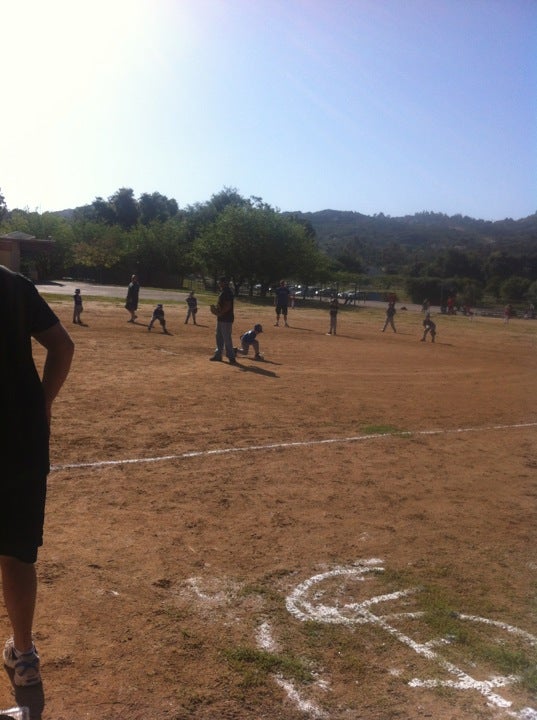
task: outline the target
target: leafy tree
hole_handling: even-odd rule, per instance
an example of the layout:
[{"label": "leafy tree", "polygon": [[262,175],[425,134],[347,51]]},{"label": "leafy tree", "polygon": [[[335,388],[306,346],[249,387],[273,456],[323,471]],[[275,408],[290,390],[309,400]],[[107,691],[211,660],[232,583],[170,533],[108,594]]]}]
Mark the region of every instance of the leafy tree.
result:
[{"label": "leafy tree", "polygon": [[[213,194],[208,204],[211,208],[216,216],[224,211],[228,206],[245,207],[250,206],[251,202],[240,195],[236,188],[224,187],[224,189],[218,193]],[[255,199],[261,201],[260,197]]]},{"label": "leafy tree", "polygon": [[360,242],[357,237],[354,241],[350,241],[341,247],[340,251],[335,254],[335,258],[343,269],[344,268],[348,273],[362,274],[365,269],[363,261],[360,252]]},{"label": "leafy tree", "polygon": [[517,258],[504,251],[495,251],[490,254],[485,263],[484,269],[486,274],[487,280],[493,277],[497,277],[503,280],[505,280],[512,276],[517,274],[519,267],[519,262]]},{"label": "leafy tree", "polygon": [[431,304],[440,305],[443,301],[442,284],[441,278],[429,277],[421,277],[417,278],[411,277],[406,280],[406,289],[413,303],[421,304],[427,298]]},{"label": "leafy tree", "polygon": [[260,283],[265,290],[272,284],[285,277],[296,277],[302,272],[307,274],[318,261],[318,252],[313,240],[308,237],[303,226],[283,216],[268,206],[254,207],[250,204],[240,206],[229,204],[220,214],[217,219],[204,230],[194,245],[194,251],[197,258],[207,269],[214,279],[221,273],[227,274],[233,279],[236,290],[246,283],[251,290],[255,283]]},{"label": "leafy tree", "polygon": [[99,278],[100,282],[104,280],[102,271],[115,268],[128,253],[128,244],[126,234],[117,226],[110,227],[105,225],[87,223],[83,228],[78,228],[78,236],[73,245],[73,265],[89,270]]},{"label": "leafy tree", "polygon": [[140,218],[140,222],[146,226],[155,221],[163,223],[178,214],[178,203],[173,199],[169,199],[165,196],[157,192],[153,192],[152,194],[144,193],[140,196],[138,203]]},{"label": "leafy tree", "polygon": [[501,292],[502,278],[496,275],[489,278],[485,286],[485,292],[496,300],[500,299]]},{"label": "leafy tree", "polygon": [[8,211],[7,206],[4,195],[2,193],[0,187],[0,223],[7,215]]},{"label": "leafy tree", "polygon": [[380,256],[381,264],[387,274],[396,274],[401,266],[403,266],[406,261],[407,255],[406,251],[397,242],[393,242],[381,249]]},{"label": "leafy tree", "polygon": [[517,276],[513,276],[502,282],[500,289],[500,295],[503,301],[510,302],[508,301],[520,302],[524,300],[530,286],[530,281],[525,278]]},{"label": "leafy tree", "polygon": [[536,279],[529,287],[527,291],[526,295],[528,302],[532,303],[534,306],[537,305],[537,281]]},{"label": "leafy tree", "polygon": [[482,279],[483,275],[481,264],[475,254],[465,252],[455,248],[451,248],[440,254],[436,259],[429,267],[429,271],[431,275],[444,278],[461,277],[472,278],[476,280]]},{"label": "leafy tree", "polygon": [[138,205],[134,196],[133,190],[129,188],[120,188],[116,193],[109,198],[110,204],[115,211],[117,222],[124,230],[129,230],[135,226],[139,218],[139,212]]},{"label": "leafy tree", "polygon": [[134,266],[139,267],[144,276],[144,283],[159,286],[173,286],[182,285],[184,276],[190,271],[191,267],[190,249],[184,225],[175,219],[164,222],[155,221],[148,226],[140,225],[129,234],[134,251],[131,259]]},{"label": "leafy tree", "polygon": [[97,222],[101,222],[110,225],[117,224],[118,219],[116,210],[110,201],[105,200],[97,196],[90,207],[91,209],[88,214],[88,218]]},{"label": "leafy tree", "polygon": [[483,296],[483,286],[482,284],[471,279],[464,279],[462,282],[458,291],[458,297],[461,303],[468,306],[473,307],[481,303]]}]

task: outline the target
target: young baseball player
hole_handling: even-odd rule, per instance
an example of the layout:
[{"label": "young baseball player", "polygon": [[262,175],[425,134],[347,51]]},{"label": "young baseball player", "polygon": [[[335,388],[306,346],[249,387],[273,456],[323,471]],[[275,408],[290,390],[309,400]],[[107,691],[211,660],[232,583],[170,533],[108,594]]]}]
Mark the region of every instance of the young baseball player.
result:
[{"label": "young baseball player", "polygon": [[427,334],[431,334],[431,342],[435,343],[436,329],[436,324],[432,320],[429,312],[427,312],[422,324],[423,324],[424,330],[423,336],[421,340],[422,342],[426,341]]},{"label": "young baseball player", "polygon": [[163,334],[170,334],[167,330],[166,325],[164,309],[162,304],[158,304],[153,311],[153,314],[150,322],[148,326],[148,331],[152,331],[151,330],[155,322],[158,320],[163,329]]},{"label": "young baseball player", "polygon": [[80,289],[76,288],[73,297],[74,302],[73,319],[73,324],[82,324],[81,318],[81,314],[83,310],[83,304]]},{"label": "young baseball player", "polygon": [[186,299],[187,307],[187,313],[185,321],[185,324],[188,324],[189,318],[192,316],[193,324],[197,325],[196,319],[197,309],[198,311],[197,300],[194,291],[191,291]]},{"label": "young baseball player", "polygon": [[328,335],[337,335],[337,318],[339,306],[339,302],[337,297],[331,299],[329,306],[329,311],[330,323]]},{"label": "young baseball player", "polygon": [[236,354],[240,353],[244,355],[248,355],[250,346],[252,346],[254,350],[254,359],[262,361],[263,357],[259,352],[260,348],[259,342],[257,339],[257,335],[263,332],[261,324],[256,324],[253,329],[246,332],[240,337],[241,343],[241,348],[235,348]]},{"label": "young baseball player", "polygon": [[396,313],[395,302],[390,302],[386,311],[386,318],[384,326],[381,332],[385,332],[388,325],[390,325],[393,331],[396,332],[396,330],[394,322],[394,318]]}]

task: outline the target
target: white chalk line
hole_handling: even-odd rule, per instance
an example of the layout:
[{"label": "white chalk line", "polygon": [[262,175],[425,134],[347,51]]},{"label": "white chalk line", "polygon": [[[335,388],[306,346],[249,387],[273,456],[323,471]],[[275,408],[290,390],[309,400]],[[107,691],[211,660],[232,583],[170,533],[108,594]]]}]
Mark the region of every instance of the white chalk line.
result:
[{"label": "white chalk line", "polygon": [[[286,693],[290,701],[294,703],[301,712],[312,717],[321,719],[327,717],[325,712],[314,702],[303,697],[292,681],[284,678],[280,673],[274,675],[275,681]],[[279,649],[272,635],[272,631],[269,623],[265,620],[259,627],[257,633],[257,643],[259,647],[267,652],[275,652]]]},{"label": "white chalk line", "polygon": [[[376,615],[369,610],[372,605],[402,598],[418,591],[417,589],[408,589],[374,597],[359,603],[350,603],[343,605],[325,605],[320,602],[322,594],[318,591],[313,594],[315,602],[310,602],[307,598],[308,593],[317,585],[327,579],[344,576],[363,582],[367,573],[383,572],[384,568],[379,566],[381,561],[375,558],[352,566],[339,566],[330,571],[314,575],[296,587],[286,599],[287,610],[300,621],[314,620],[318,622],[348,625],[370,624],[378,626],[420,655],[436,663],[456,679],[452,680],[423,680],[415,677],[407,684],[411,687],[434,687],[443,686],[461,690],[476,690],[484,697],[490,705],[504,711],[517,720],[537,720],[537,710],[527,707],[517,712],[509,709],[513,703],[492,690],[516,682],[519,678],[514,675],[495,677],[482,681],[475,679],[454,664],[444,658],[432,649],[436,645],[442,645],[438,640],[420,644],[394,627],[388,621],[403,618],[420,618],[424,613],[397,613],[389,615]],[[537,638],[529,633],[514,626],[502,622],[476,616],[457,613],[458,618],[465,620],[487,624],[522,637],[532,646],[537,645]]]},{"label": "white chalk line", "polygon": [[385,433],[374,433],[340,438],[274,443],[241,447],[233,447],[196,451],[190,451],[182,453],[152,457],[75,463],[57,464],[51,466],[51,472],[60,470],[92,468],[96,469],[133,464],[145,464],[214,456],[245,452],[254,452],[333,444],[341,444],[397,437],[411,437],[485,432],[536,427],[537,422],[500,425],[479,427],[412,431],[397,431]]}]

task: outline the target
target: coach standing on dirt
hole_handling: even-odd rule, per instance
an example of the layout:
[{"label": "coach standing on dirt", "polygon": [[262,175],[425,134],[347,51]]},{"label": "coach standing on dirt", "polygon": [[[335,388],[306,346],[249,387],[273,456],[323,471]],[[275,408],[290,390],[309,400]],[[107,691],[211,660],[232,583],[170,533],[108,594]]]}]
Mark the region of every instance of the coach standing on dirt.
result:
[{"label": "coach standing on dirt", "polygon": [[[7,641],[3,654],[4,664],[14,672],[13,679],[16,686],[34,685],[41,681],[38,654],[33,643],[32,630],[37,591],[36,563],[38,548],[42,545],[47,477],[49,470],[49,436],[52,404],[68,375],[75,346],[57,317],[28,279],[0,265],[0,389],[2,400],[2,429],[0,433],[0,454],[2,465],[0,484],[0,566],[5,607],[13,630],[13,637]],[[46,357],[41,381],[35,367],[32,351],[32,336],[46,349]]]},{"label": "coach standing on dirt", "polygon": [[230,364],[237,364],[232,339],[232,327],[234,320],[234,297],[233,292],[229,286],[229,280],[225,277],[221,277],[219,281],[221,291],[216,304],[210,306],[211,312],[217,317],[216,330],[216,346],[214,354],[210,359],[212,361],[221,361],[223,356],[224,348]]},{"label": "coach standing on dirt", "polygon": [[278,288],[276,288],[275,293],[274,301],[276,316],[276,321],[275,326],[279,327],[280,315],[283,315],[285,327],[289,327],[287,322],[289,298],[290,298],[290,292],[286,284],[285,280],[281,280]]},{"label": "coach standing on dirt", "polygon": [[137,276],[133,274],[127,290],[127,295],[125,307],[129,312],[131,316],[130,320],[128,322],[134,323],[137,317],[136,312],[138,308],[140,286],[138,282]]}]

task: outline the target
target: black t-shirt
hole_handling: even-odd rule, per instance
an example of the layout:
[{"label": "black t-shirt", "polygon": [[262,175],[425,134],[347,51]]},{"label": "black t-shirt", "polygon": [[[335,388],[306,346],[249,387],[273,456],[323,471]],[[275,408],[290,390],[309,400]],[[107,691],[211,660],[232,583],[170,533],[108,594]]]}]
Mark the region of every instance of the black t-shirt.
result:
[{"label": "black t-shirt", "polygon": [[280,286],[275,290],[276,300],[276,305],[279,307],[288,307],[288,304],[290,292],[286,286]]},{"label": "black t-shirt", "polygon": [[137,281],[131,282],[128,286],[126,303],[138,306],[140,287]]},{"label": "black t-shirt", "polygon": [[[58,322],[58,318],[39,294],[31,282],[21,275],[0,266],[0,376],[1,406],[0,455],[4,468],[11,470],[48,472],[49,466],[48,444],[49,436],[42,385],[32,355],[32,335],[49,329]],[[9,481],[7,476],[1,483]]]},{"label": "black t-shirt", "polygon": [[234,322],[234,297],[233,292],[229,286],[225,286],[222,290],[218,298],[218,304],[222,306],[227,303],[231,303],[230,308],[223,314],[218,316],[218,320],[225,322]]}]

